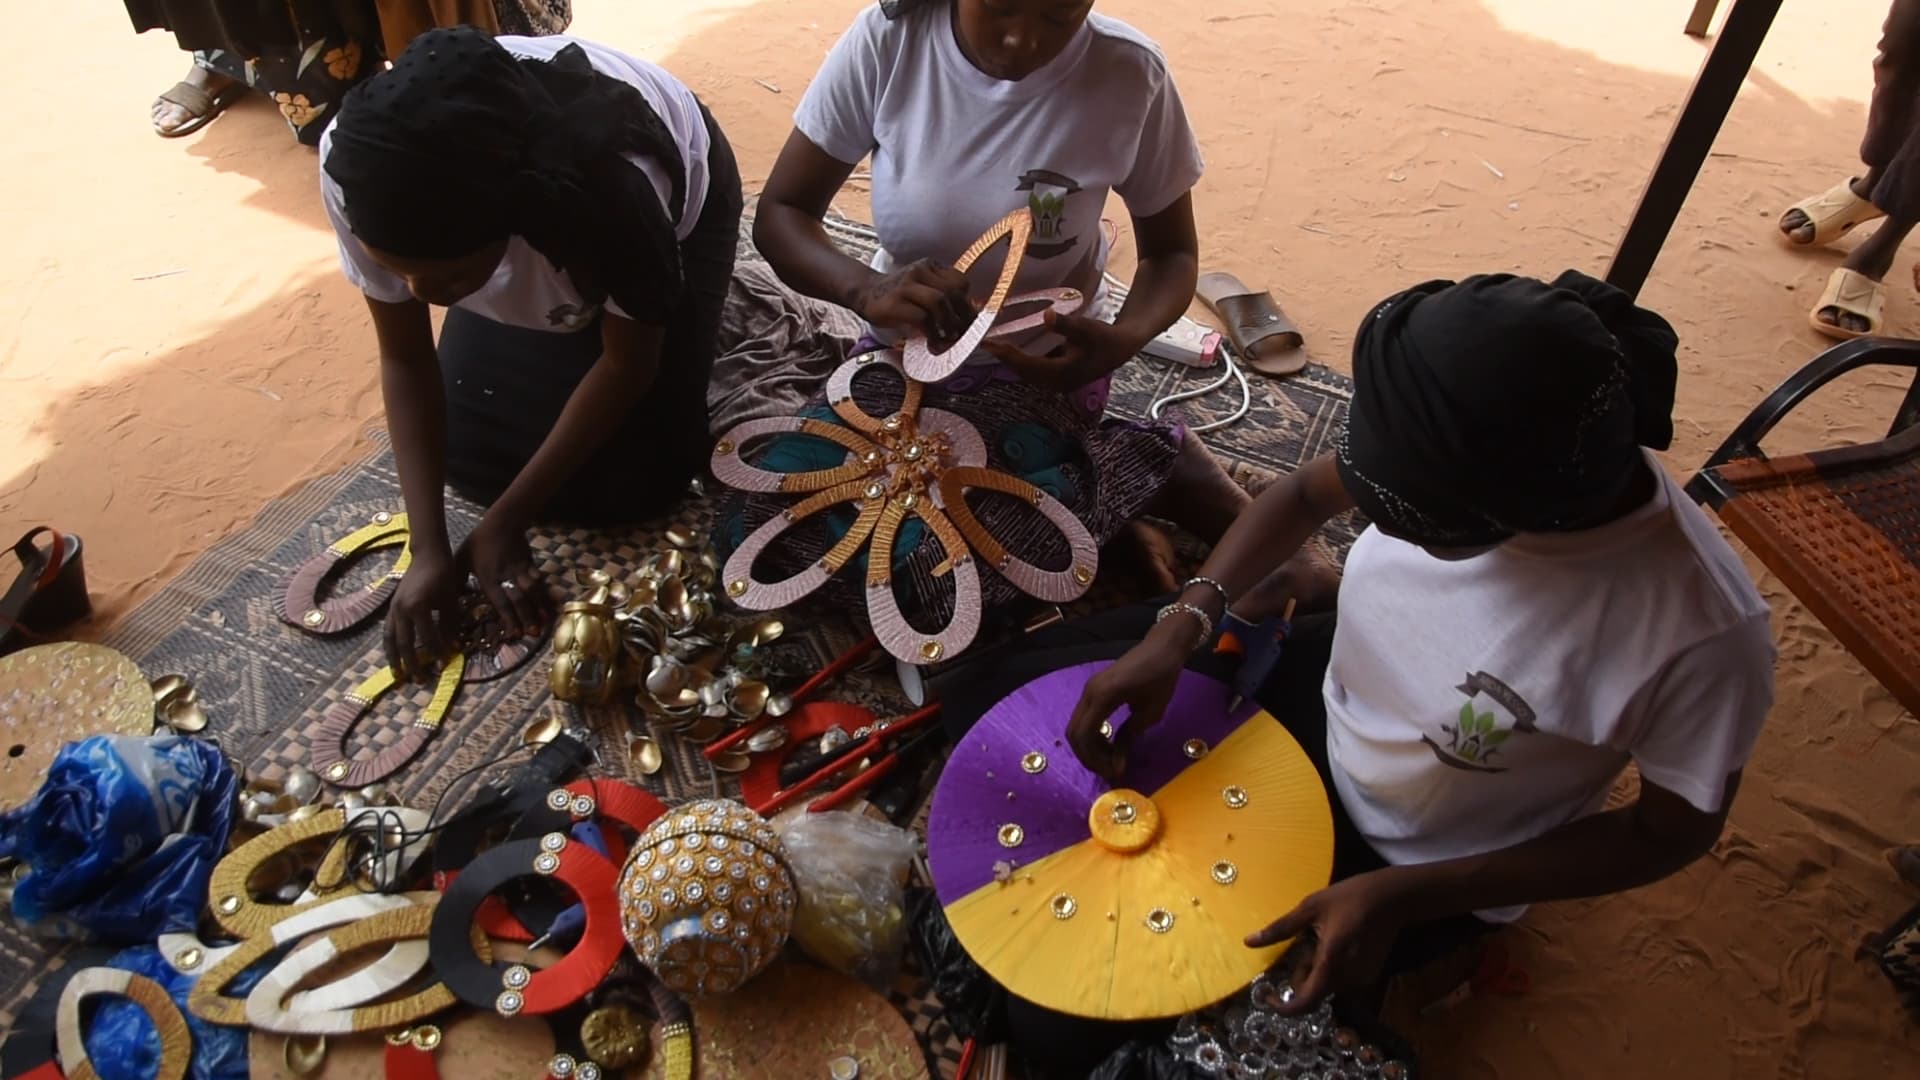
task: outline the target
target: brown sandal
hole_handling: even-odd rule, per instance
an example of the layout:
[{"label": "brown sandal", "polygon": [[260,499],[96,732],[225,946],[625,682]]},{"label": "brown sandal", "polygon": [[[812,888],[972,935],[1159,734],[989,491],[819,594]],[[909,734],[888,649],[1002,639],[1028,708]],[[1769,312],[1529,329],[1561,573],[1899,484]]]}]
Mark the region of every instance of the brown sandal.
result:
[{"label": "brown sandal", "polygon": [[180,138],[201,130],[246,90],[239,82],[232,82],[212,94],[191,83],[182,81],[158,95],[157,100],[178,106],[189,114],[189,119],[178,127],[164,130],[156,124],[154,130],[161,138]]},{"label": "brown sandal", "polygon": [[1231,273],[1215,272],[1202,275],[1197,284],[1196,295],[1223,324],[1222,328],[1244,365],[1255,372],[1275,378],[1293,375],[1304,369],[1308,361],[1303,338],[1268,291],[1250,289]]}]

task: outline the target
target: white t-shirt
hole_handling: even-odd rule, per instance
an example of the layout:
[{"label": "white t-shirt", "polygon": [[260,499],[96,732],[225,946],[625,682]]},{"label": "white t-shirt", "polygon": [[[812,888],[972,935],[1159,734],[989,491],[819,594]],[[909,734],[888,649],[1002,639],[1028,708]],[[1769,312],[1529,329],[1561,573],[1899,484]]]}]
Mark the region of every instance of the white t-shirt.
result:
[{"label": "white t-shirt", "polygon": [[[932,4],[890,21],[870,2],[831,51],[797,108],[795,127],[829,156],[851,164],[872,155],[872,208],[880,244],[876,270],[926,257],[951,262],[998,220],[1024,205],[1034,209],[1037,223],[1015,283],[1015,292],[1070,286],[1096,296],[1108,255],[1099,224],[1110,190],[1118,192],[1136,217],[1157,215],[1190,190],[1203,172],[1199,148],[1161,51],[1151,40],[1120,21],[1092,13],[1060,56],[1019,82],[991,78],[968,62],[954,37],[947,4]],[[985,295],[1005,264],[1004,242],[970,269],[976,292]]]},{"label": "white t-shirt", "polygon": [[[656,112],[679,149],[686,170],[683,213],[676,224],[677,237],[686,240],[703,212],[709,181],[707,158],[711,139],[694,93],[670,74],[654,64],[587,41],[558,35],[534,38],[505,36],[495,39],[505,50],[524,60],[549,61],[566,46],[579,44],[596,70],[634,86]],[[560,332],[576,330],[590,323],[601,307],[587,302],[564,274],[522,238],[515,236],[489,282],[454,306],[511,326]],[[333,132],[324,133],[319,149],[323,202],[337,237],[344,276],[372,299],[396,304],[411,298],[405,279],[376,264],[349,229],[340,187],[324,170]],[[665,208],[671,205],[672,183],[663,168],[650,158],[628,155],[649,179]],[[604,309],[622,317],[627,314],[609,300]]]},{"label": "white t-shirt", "polygon": [[[1522,535],[1478,557],[1450,562],[1369,528],[1348,556],[1325,687],[1331,772],[1340,798],[1358,829],[1381,855],[1394,864],[1416,864],[1497,850],[1522,842],[1599,809],[1618,775],[1631,759],[1647,781],[1678,794],[1704,813],[1720,810],[1728,776],[1743,767],[1772,705],[1774,648],[1768,610],[1740,560],[1702,512],[1649,454],[1661,482],[1655,499],[1621,520],[1579,533]],[[1480,915],[1504,922],[1525,909],[1505,909]]]}]

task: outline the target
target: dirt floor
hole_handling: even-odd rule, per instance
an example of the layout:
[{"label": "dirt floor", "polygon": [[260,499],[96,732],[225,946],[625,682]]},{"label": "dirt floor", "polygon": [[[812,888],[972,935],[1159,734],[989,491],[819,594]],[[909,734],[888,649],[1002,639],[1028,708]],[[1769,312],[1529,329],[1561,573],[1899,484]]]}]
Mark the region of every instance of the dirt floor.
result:
[{"label": "dirt floor", "polygon": [[[269,103],[251,99],[193,138],[168,142],[149,133],[148,102],[187,66],[166,36],[133,36],[118,4],[37,5],[30,47],[15,49],[0,82],[17,104],[0,115],[8,166],[0,215],[0,516],[8,531],[45,521],[84,534],[103,627],[284,491],[353,458],[381,408],[366,311],[339,274],[316,194],[314,154],[294,144]],[[1686,0],[1216,0],[1206,5],[1100,0],[1099,10],[1130,20],[1164,44],[1210,160],[1198,197],[1205,263],[1272,286],[1323,357],[1340,366],[1359,316],[1384,293],[1427,278],[1494,270],[1603,269],[1704,50],[1680,33]],[[1780,701],[1718,852],[1675,880],[1627,896],[1537,911],[1511,940],[1534,985],[1524,997],[1475,999],[1420,1019],[1412,1030],[1439,1077],[1771,1076],[1856,1077],[1908,1074],[1920,1035],[1855,946],[1913,902],[1880,860],[1886,845],[1920,838],[1920,730],[1771,576],[1760,578],[1778,616]],[[1786,250],[1771,224],[1784,206],[1853,169],[1884,0],[1788,3],[1644,294],[1684,335],[1675,470],[1689,470],[1773,384],[1823,347],[1805,317],[1839,253]],[[696,88],[727,128],[754,189],[788,130],[790,113],[822,53],[865,0],[683,0],[667,5],[580,0],[576,32],[658,60]],[[1801,446],[1870,438],[1887,423],[1898,380],[1882,373],[1830,390],[1777,438]],[[1904,258],[1891,277],[1890,330],[1920,333],[1920,305]],[[850,190],[839,208],[860,216],[863,197]]]}]

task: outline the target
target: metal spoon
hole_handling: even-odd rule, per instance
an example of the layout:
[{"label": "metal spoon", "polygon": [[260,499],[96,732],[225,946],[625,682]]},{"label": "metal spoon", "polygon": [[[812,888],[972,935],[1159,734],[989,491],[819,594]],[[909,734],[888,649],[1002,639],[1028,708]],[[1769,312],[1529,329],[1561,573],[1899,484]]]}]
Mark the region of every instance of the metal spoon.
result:
[{"label": "metal spoon", "polygon": [[170,701],[160,716],[163,723],[173,730],[182,734],[196,734],[208,727],[208,719],[192,689],[188,688]]},{"label": "metal spoon", "polygon": [[304,765],[296,764],[290,767],[282,787],[285,793],[295,799],[301,805],[312,803],[321,793],[322,785],[318,776],[310,769]]},{"label": "metal spoon", "polygon": [[752,720],[758,718],[769,707],[771,696],[770,689],[766,683],[752,680],[739,682],[728,696],[728,704],[734,714],[743,720]]},{"label": "metal spoon", "polygon": [[558,716],[549,713],[534,720],[523,732],[522,741],[524,745],[531,747],[543,747],[550,743],[561,734],[564,728],[564,721]]},{"label": "metal spoon", "polygon": [[294,1076],[304,1078],[317,1075],[324,1066],[327,1052],[327,1041],[325,1035],[291,1035],[286,1038],[283,1054],[284,1061],[288,1069]]},{"label": "metal spoon", "polygon": [[664,764],[663,753],[659,744],[651,735],[642,734],[633,736],[628,745],[629,764],[632,769],[642,775],[649,776],[658,773]]}]

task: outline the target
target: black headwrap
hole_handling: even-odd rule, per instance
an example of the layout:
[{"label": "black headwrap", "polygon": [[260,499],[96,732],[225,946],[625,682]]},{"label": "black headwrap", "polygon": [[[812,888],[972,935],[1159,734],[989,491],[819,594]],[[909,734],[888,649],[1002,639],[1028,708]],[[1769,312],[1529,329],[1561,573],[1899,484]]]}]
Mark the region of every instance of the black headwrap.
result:
[{"label": "black headwrap", "polygon": [[[349,92],[332,130],[326,171],[343,189],[347,220],[355,235],[373,248],[411,259],[459,258],[517,234],[571,277],[584,296],[611,298],[637,320],[661,322],[680,297],[682,273],[675,227],[685,203],[685,167],[678,145],[646,99],[631,85],[597,72],[579,46],[568,46],[550,62],[517,59],[478,29],[460,27],[428,31],[414,39],[391,68]],[[671,206],[662,207],[657,191],[629,155],[651,157],[672,180]]]},{"label": "black headwrap", "polygon": [[1383,301],[1362,322],[1354,348],[1355,397],[1336,459],[1345,485],[1364,513],[1393,534],[1432,547],[1471,547],[1496,543],[1517,533],[1578,530],[1604,523],[1628,489],[1645,447],[1664,449],[1671,443],[1678,337],[1665,318],[1637,306],[1623,291],[1570,270],[1552,284],[1508,274],[1429,282]]}]

